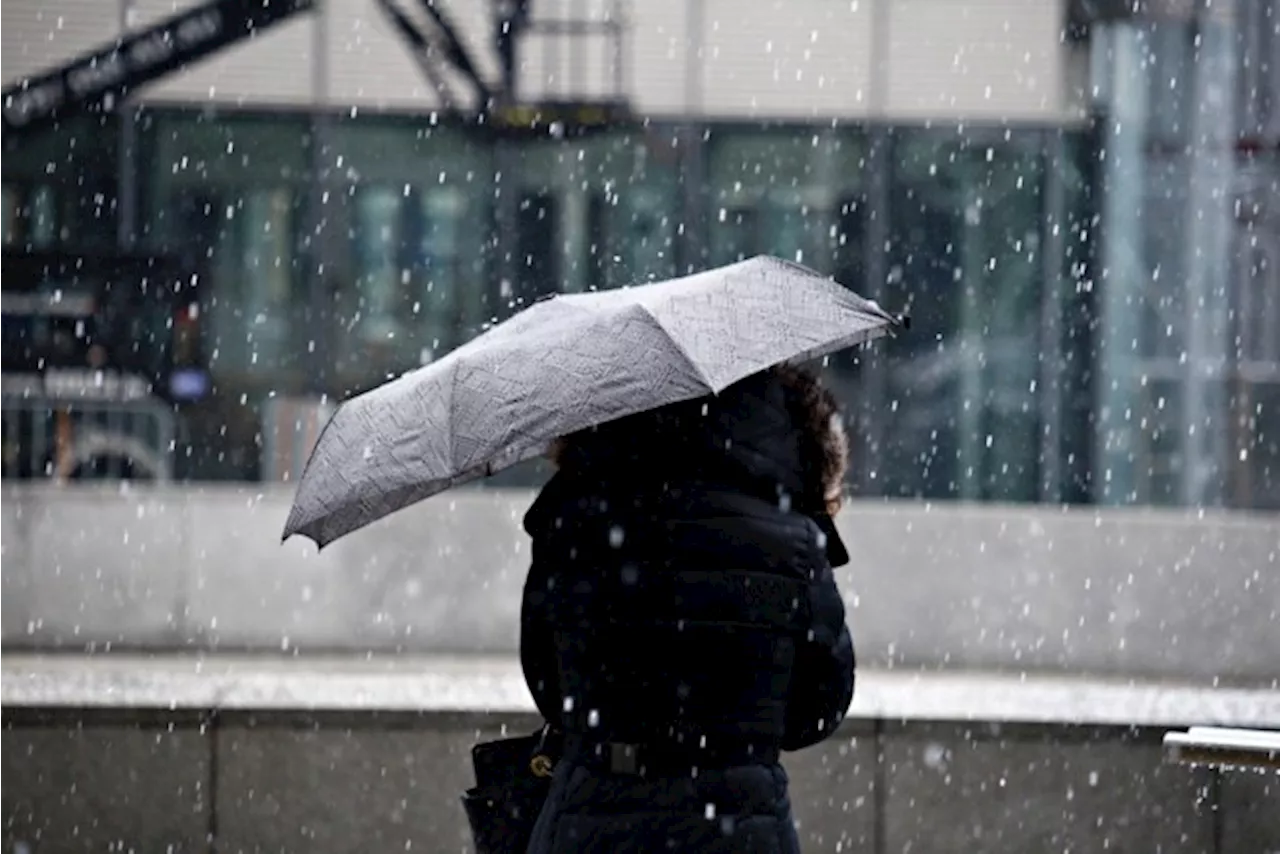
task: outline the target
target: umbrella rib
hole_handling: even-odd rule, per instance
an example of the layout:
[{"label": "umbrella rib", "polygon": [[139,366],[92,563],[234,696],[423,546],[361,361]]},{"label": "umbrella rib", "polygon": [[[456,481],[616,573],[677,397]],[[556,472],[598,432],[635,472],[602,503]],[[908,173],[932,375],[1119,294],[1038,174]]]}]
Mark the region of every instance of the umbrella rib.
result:
[{"label": "umbrella rib", "polygon": [[637,303],[649,318],[667,338],[675,349],[685,360],[699,381],[714,394],[718,394],[720,390],[713,384],[688,351],[665,326],[657,315],[652,311],[650,307],[641,303]]},{"label": "umbrella rib", "polygon": [[445,409],[445,433],[447,437],[447,444],[446,461],[451,472],[457,468],[457,462],[455,457],[456,451],[453,426],[454,422],[454,412],[458,382],[458,374],[462,363],[461,359],[455,359],[448,387],[448,400]]},{"label": "umbrella rib", "polygon": [[[308,473],[316,462],[315,449],[319,448],[326,434],[334,424],[342,407],[340,403],[334,410],[320,431],[298,479],[300,485],[305,482]],[[285,542],[293,535],[303,533],[302,529],[307,525],[307,521],[301,518],[302,514],[301,506],[297,501],[295,495],[295,500],[290,509],[282,535],[281,542]]]}]

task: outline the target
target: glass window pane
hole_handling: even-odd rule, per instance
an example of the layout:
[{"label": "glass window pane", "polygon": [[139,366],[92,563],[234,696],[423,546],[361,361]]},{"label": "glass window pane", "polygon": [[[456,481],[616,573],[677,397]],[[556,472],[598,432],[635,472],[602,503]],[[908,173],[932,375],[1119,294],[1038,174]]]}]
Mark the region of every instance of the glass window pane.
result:
[{"label": "glass window pane", "polygon": [[[865,143],[859,134],[808,127],[771,129],[725,129],[712,132],[707,144],[711,220],[708,237],[711,264],[721,265],[764,253],[800,262],[825,272],[833,272],[837,258],[845,275],[860,276],[861,270],[852,258],[859,256],[861,201],[864,191]],[[851,287],[863,288],[861,280],[840,279]]]},{"label": "glass window pane", "polygon": [[[1062,250],[1057,295],[1060,360],[1054,371],[1057,376],[1057,482],[1049,485],[1050,494],[1065,503],[1090,503],[1093,499],[1095,408],[1093,379],[1098,368],[1098,349],[1095,334],[1098,310],[1095,246],[1099,195],[1097,137],[1092,132],[1064,132],[1063,153],[1056,176],[1062,183],[1062,209],[1051,213],[1047,225],[1056,229]],[[1055,393],[1050,389],[1041,389],[1040,394]]]},{"label": "glass window pane", "polygon": [[940,133],[903,131],[893,141],[887,304],[911,313],[912,329],[888,342],[886,444],[882,469],[887,495],[1033,501],[1039,492],[1039,363],[1026,354],[1038,352],[1043,275],[1041,252],[1043,158],[1038,133],[989,141]]},{"label": "glass window pane", "polygon": [[398,300],[400,285],[399,251],[402,244],[401,223],[402,216],[401,195],[391,188],[373,186],[360,188],[355,194],[355,260],[358,273],[356,284],[361,311],[349,321],[361,342],[373,345],[395,339],[400,324]]},{"label": "glass window pane", "polygon": [[1227,502],[1234,507],[1280,510],[1280,155],[1250,156],[1242,162],[1233,237],[1230,294],[1231,335],[1235,353],[1234,375],[1226,394],[1230,412],[1231,438],[1227,452],[1228,483]]},{"label": "glass window pane", "polygon": [[470,233],[467,227],[475,206],[459,186],[447,185],[427,188],[413,195],[411,226],[407,240],[412,255],[406,260],[412,276],[414,300],[409,312],[419,326],[421,362],[429,361],[461,343],[465,303],[463,295],[467,287],[476,285],[474,276],[468,274],[468,257],[476,253],[475,245],[487,238],[483,232]]},{"label": "glass window pane", "polygon": [[50,248],[58,241],[58,218],[57,201],[54,188],[46,183],[34,188],[30,201],[30,213],[28,243],[31,248],[41,249]]},{"label": "glass window pane", "polygon": [[[569,205],[561,205],[561,194],[551,189],[541,190],[522,190],[519,195],[515,225],[516,230],[515,253],[517,260],[517,279],[514,290],[520,305],[527,305],[544,296],[555,293],[561,289],[561,244],[569,245],[569,238],[562,232],[569,223],[562,222],[563,209]],[[578,272],[581,264],[580,259],[578,264],[571,264],[570,268]]]},{"label": "glass window pane", "polygon": [[554,290],[573,291],[613,287],[675,275],[674,251],[680,203],[678,163],[670,131],[655,126],[639,130],[597,134],[574,140],[524,142],[516,155],[520,203],[515,224],[515,295],[526,300]]},{"label": "glass window pane", "polygon": [[44,181],[7,184],[4,201],[5,211],[5,245],[26,250],[50,250],[71,236],[70,225],[64,211],[72,201],[66,197],[66,188],[56,183]]},{"label": "glass window pane", "polygon": [[[986,500],[1031,501],[1039,496],[1040,418],[1039,402],[1041,302],[1045,297],[1042,246],[1043,208],[1043,155],[1038,144],[975,147],[968,152],[971,185],[966,212],[966,276],[973,280],[973,292],[967,301],[966,336],[979,344],[981,368],[977,404],[982,412],[977,436],[969,440],[977,445],[974,495]],[[1039,135],[1032,131],[1031,142]]]},{"label": "glass window pane", "polygon": [[17,235],[16,231],[18,224],[20,204],[19,197],[19,191],[16,185],[5,182],[2,189],[2,197],[0,197],[0,216],[2,214],[3,246],[8,247],[15,245]]},{"label": "glass window pane", "polygon": [[463,324],[461,294],[468,285],[464,260],[476,235],[465,232],[469,201],[456,186],[401,187],[380,186],[359,187],[354,193],[352,247],[355,290],[343,301],[349,356],[371,358],[389,368],[424,363],[460,344]]},{"label": "glass window pane", "polygon": [[665,279],[677,275],[675,245],[682,216],[681,176],[674,130],[663,126],[653,125],[639,131],[595,137],[586,152],[587,183],[603,202],[604,220],[599,227],[601,238],[595,252],[601,260],[599,276],[584,283],[587,287],[616,287],[633,283]]},{"label": "glass window pane", "polygon": [[291,355],[293,308],[297,267],[294,256],[295,236],[295,204],[293,191],[285,186],[250,190],[243,195],[239,234],[241,241],[239,265],[244,281],[252,285],[245,290],[242,306],[247,327],[242,365],[250,369],[262,363],[278,363]]},{"label": "glass window pane", "polygon": [[1138,25],[1139,41],[1148,71],[1147,79],[1149,112],[1149,132],[1153,141],[1166,150],[1180,148],[1191,137],[1195,94],[1194,73],[1200,50],[1195,23],[1185,20],[1148,20]]},{"label": "glass window pane", "polygon": [[1280,374],[1280,367],[1273,367],[1268,379],[1236,382],[1231,398],[1236,416],[1234,420],[1237,434],[1233,456],[1231,502],[1235,507],[1275,511],[1280,510]]},{"label": "glass window pane", "polygon": [[332,323],[335,390],[341,397],[429,361],[460,344],[490,316],[490,207],[494,190],[492,156],[484,139],[458,128],[428,127],[398,119],[346,120],[331,130],[329,155],[341,168],[340,179],[325,206],[325,217],[344,224],[350,239],[332,248],[332,282],[336,290]]},{"label": "glass window pane", "polygon": [[15,248],[48,249],[63,245],[82,251],[109,248],[116,244],[115,199],[119,162],[119,121],[114,113],[104,116],[79,116],[66,120],[57,128],[38,132],[6,147],[3,163],[4,180],[15,195],[5,215],[14,214],[8,239]]},{"label": "glass window pane", "polygon": [[1180,499],[1180,485],[1184,461],[1179,434],[1182,406],[1183,384],[1177,377],[1170,379],[1150,379],[1141,385],[1141,397],[1137,404],[1137,416],[1143,432],[1144,440],[1137,448],[1137,468],[1143,475],[1138,484],[1137,503],[1170,506],[1176,505]]},{"label": "glass window pane", "polygon": [[303,118],[249,115],[230,117],[168,111],[150,115],[144,241],[155,251],[175,254],[205,274],[201,297],[208,323],[203,332],[211,372],[227,392],[254,383],[283,393],[302,385],[301,315],[306,303],[297,248],[306,172],[306,122]]},{"label": "glass window pane", "polygon": [[1247,272],[1276,228],[1265,200],[1275,196],[1276,184],[1256,168],[1274,152],[1264,123],[1268,110],[1268,47],[1276,35],[1262,10],[1270,3],[1243,3],[1234,15],[1218,15],[1205,8],[1177,19],[1139,17],[1114,22],[1095,73],[1118,81],[1105,91],[1104,109],[1099,113],[1103,211],[1097,328],[1100,355],[1095,382],[1096,450],[1094,498],[1109,503],[1184,503],[1196,506],[1249,503],[1254,488],[1240,458],[1252,456],[1251,402],[1255,384],[1269,373],[1265,362],[1252,361],[1246,351],[1265,305],[1245,309],[1253,291]]},{"label": "glass window pane", "polygon": [[954,143],[935,136],[905,133],[894,136],[891,149],[890,232],[885,303],[911,315],[911,329],[886,343],[887,366],[886,373],[887,408],[882,482],[886,495],[905,497],[954,497],[960,493],[957,473],[962,360],[958,330],[963,271],[959,266],[963,203]]}]

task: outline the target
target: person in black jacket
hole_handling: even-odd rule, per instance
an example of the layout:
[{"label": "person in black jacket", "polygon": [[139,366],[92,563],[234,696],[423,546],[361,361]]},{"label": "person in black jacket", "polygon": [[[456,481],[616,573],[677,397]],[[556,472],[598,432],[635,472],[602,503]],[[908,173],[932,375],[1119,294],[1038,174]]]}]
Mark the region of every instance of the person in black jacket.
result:
[{"label": "person in black jacket", "polygon": [[834,401],[812,372],[782,365],[737,383],[722,394],[642,413],[563,439],[552,454],[558,468],[524,518],[534,549],[522,605],[521,659],[525,677],[542,716],[566,738],[529,850],[533,854],[567,852],[800,851],[779,753],[809,747],[834,733],[853,699],[855,654],[832,569],[849,561],[830,516],[838,509],[847,453]]}]

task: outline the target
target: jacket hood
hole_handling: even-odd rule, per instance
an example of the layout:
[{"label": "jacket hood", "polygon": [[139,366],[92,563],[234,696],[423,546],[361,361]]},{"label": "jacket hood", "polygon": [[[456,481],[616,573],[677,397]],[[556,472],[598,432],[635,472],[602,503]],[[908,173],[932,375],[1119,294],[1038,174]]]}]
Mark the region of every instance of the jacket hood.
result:
[{"label": "jacket hood", "polygon": [[559,470],[525,518],[525,529],[535,535],[538,516],[546,512],[547,504],[564,505],[552,495],[633,493],[660,496],[669,489],[695,483],[714,489],[740,493],[783,506],[813,518],[825,537],[827,555],[832,567],[847,564],[850,556],[824,506],[805,506],[800,432],[786,403],[785,390],[774,375],[765,373],[746,378],[718,395],[699,398],[619,419],[576,435],[560,455]]}]

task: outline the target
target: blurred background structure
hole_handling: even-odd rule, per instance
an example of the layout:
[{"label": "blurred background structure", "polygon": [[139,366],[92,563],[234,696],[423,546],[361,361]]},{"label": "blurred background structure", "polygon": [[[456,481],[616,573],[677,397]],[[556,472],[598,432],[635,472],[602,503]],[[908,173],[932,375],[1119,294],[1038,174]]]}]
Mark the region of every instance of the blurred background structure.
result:
[{"label": "blurred background structure", "polygon": [[[175,3],[167,0],[12,2],[4,14],[5,476],[103,475],[122,468],[184,480],[275,480],[287,475],[330,403],[435,357],[541,292],[621,286],[767,252],[804,262],[914,317],[914,329],[886,349],[841,362],[861,439],[853,485],[858,496],[1280,509],[1280,36],[1272,0],[1143,3],[898,0],[738,4],[707,0],[404,3],[370,0]],[[153,455],[75,451],[80,430],[55,418],[60,392],[83,394],[72,375],[43,385],[44,403],[31,396],[30,376],[53,367],[83,369],[97,361],[152,385],[146,402],[132,399],[128,382],[96,390],[127,423],[84,430],[122,432]],[[169,19],[182,8],[190,38],[148,34],[172,48],[104,76],[115,40]],[[88,326],[63,301],[53,313],[20,310],[17,289],[90,290],[112,280],[114,298],[97,302]],[[101,48],[66,91],[119,82],[116,92],[56,108],[30,80]]]},{"label": "blurred background structure", "polygon": [[1063,850],[1280,851],[1276,779],[1161,765],[1163,730],[1209,724],[1280,729],[1280,79],[1279,0],[14,0],[3,11],[3,576],[5,847],[15,850],[252,850],[465,849],[457,797],[476,737],[534,723],[513,655],[527,546],[518,522],[542,473],[535,465],[404,512],[320,552],[278,539],[295,479],[323,422],[342,399],[434,358],[549,291],[617,287],[768,253],[803,262],[914,320],[907,334],[831,361],[855,436],[851,504],[838,520],[856,558],[841,574],[863,673],[851,719],[824,747],[790,758],[802,838],[813,850],[1034,851]]}]

